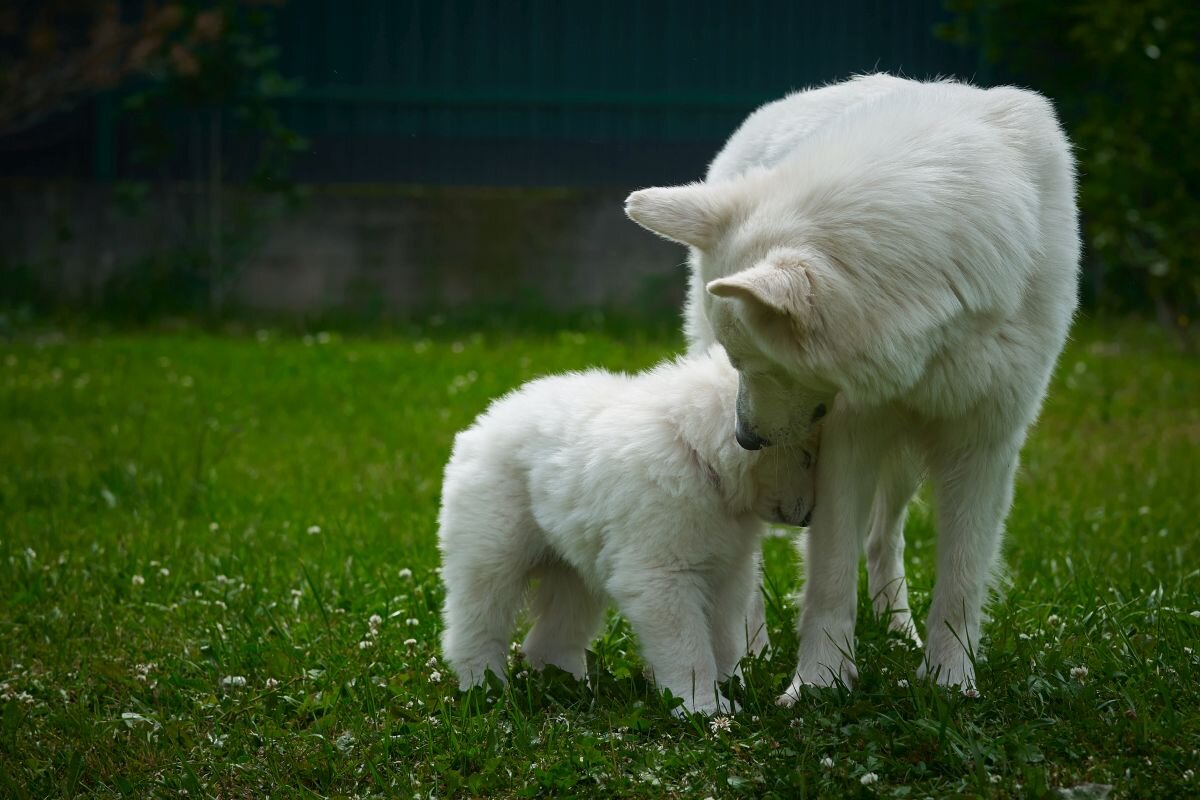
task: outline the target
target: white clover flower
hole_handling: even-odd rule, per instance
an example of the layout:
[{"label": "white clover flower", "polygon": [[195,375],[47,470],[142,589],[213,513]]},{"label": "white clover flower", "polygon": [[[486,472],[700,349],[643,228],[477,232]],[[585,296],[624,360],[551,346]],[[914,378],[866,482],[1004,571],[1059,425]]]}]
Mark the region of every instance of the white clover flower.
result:
[{"label": "white clover flower", "polygon": [[400,579],[407,580],[411,580],[413,575],[412,570],[406,567],[399,570],[398,574]]},{"label": "white clover flower", "polygon": [[37,559],[37,553],[32,547],[28,547],[24,550],[24,554],[27,559],[31,561]]},{"label": "white clover flower", "polygon": [[312,525],[307,528],[307,533],[310,535],[316,535],[321,533],[321,527],[318,525]]},{"label": "white clover flower", "polygon": [[238,688],[245,687],[247,683],[247,679],[243,676],[237,675],[231,675],[222,678],[221,682],[222,686]]},{"label": "white clover flower", "polygon": [[210,523],[209,528],[210,532],[215,532],[220,529],[219,523],[214,521]]},{"label": "white clover flower", "polygon": [[1193,769],[1187,769],[1182,776],[1184,781],[1189,781],[1193,779],[1195,774]]},{"label": "white clover flower", "polygon": [[878,782],[879,778],[877,774],[873,772],[868,772],[860,777],[860,783],[864,786],[869,786]]},{"label": "white clover flower", "polygon": [[162,577],[170,577],[170,570],[165,567],[161,567],[158,574]]},{"label": "white clover flower", "polygon": [[419,625],[419,619],[415,618],[408,618],[405,623],[410,627]]},{"label": "white clover flower", "polygon": [[425,664],[426,668],[433,669],[437,667],[438,663],[436,656],[431,656]]},{"label": "white clover flower", "polygon": [[905,689],[909,688],[909,683],[907,679],[901,679],[897,681],[897,686],[900,688]]},{"label": "white clover flower", "polygon": [[1088,676],[1088,667],[1081,665],[1071,668],[1070,672],[1070,676],[1075,679],[1081,681]]},{"label": "white clover flower", "polygon": [[145,580],[143,576],[139,574],[132,575],[131,581],[133,586],[137,587],[144,586]]},{"label": "white clover flower", "polygon": [[989,783],[996,784],[1000,783],[1002,779],[1000,775],[994,774],[989,774]]},{"label": "white clover flower", "polygon": [[1194,610],[1190,612],[1190,616],[1194,618],[1200,618],[1200,610]]},{"label": "white clover flower", "polygon": [[1047,619],[1047,625],[1053,627],[1057,627],[1060,623],[1060,617],[1056,614],[1051,614]]},{"label": "white clover flower", "polygon": [[430,682],[435,683],[441,682],[442,675],[439,671],[435,670],[430,673],[429,678]]},{"label": "white clover flower", "polygon": [[1029,634],[1022,632],[1018,634],[1018,639],[1022,641],[1029,641],[1031,638]]},{"label": "white clover flower", "polygon": [[277,688],[279,684],[278,680],[270,676],[265,682],[266,690],[273,690]]},{"label": "white clover flower", "polygon": [[365,639],[359,642],[358,646],[360,650],[364,650],[370,648],[374,646],[374,641],[370,639]]},{"label": "white clover flower", "polygon": [[729,717],[725,716],[717,716],[710,721],[710,731],[715,734],[719,731],[729,731],[731,727],[731,722]]},{"label": "white clover flower", "polygon": [[832,769],[835,765],[834,760],[828,756],[824,756],[820,761],[820,766],[825,769]]},{"label": "white clover flower", "polygon": [[218,584],[225,585],[231,582],[227,576],[223,574],[218,574],[215,578],[215,580]]},{"label": "white clover flower", "polygon": [[383,620],[381,616],[377,614],[372,614],[368,620],[368,624],[370,628],[375,629],[379,628]]}]

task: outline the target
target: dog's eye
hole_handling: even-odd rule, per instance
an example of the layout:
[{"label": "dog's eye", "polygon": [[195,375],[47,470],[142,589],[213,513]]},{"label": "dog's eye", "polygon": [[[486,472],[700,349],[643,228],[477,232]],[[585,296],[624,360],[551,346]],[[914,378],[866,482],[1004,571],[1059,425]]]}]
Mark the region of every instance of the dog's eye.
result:
[{"label": "dog's eye", "polygon": [[812,421],[816,421],[822,418],[826,415],[827,411],[825,404],[819,404],[814,410],[812,417]]}]

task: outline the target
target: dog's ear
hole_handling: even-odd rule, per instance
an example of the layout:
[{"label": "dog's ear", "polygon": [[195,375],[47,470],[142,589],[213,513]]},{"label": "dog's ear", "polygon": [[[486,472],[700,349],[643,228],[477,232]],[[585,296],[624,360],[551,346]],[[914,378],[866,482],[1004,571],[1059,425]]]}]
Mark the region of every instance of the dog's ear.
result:
[{"label": "dog's ear", "polygon": [[790,317],[801,322],[809,315],[812,299],[812,287],[806,267],[793,263],[782,264],[766,261],[727,277],[708,282],[706,289],[712,296],[739,299],[752,309]]},{"label": "dog's ear", "polygon": [[680,186],[648,188],[634,192],[626,200],[625,213],[631,219],[651,231],[665,238],[703,250],[711,247],[718,239],[730,214],[728,202],[721,191],[702,183],[694,183]]}]

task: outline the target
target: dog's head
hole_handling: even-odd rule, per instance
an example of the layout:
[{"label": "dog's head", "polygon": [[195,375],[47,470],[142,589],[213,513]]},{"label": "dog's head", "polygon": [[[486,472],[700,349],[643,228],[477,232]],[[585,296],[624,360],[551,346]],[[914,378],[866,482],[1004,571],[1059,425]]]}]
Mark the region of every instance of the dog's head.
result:
[{"label": "dog's head", "polygon": [[799,446],[811,440],[837,389],[819,366],[822,334],[827,326],[821,307],[827,297],[842,290],[842,279],[817,247],[795,244],[806,239],[786,213],[774,213],[749,199],[752,189],[744,185],[695,185],[648,189],[633,193],[626,202],[626,214],[653,232],[697,249],[707,292],[703,299],[706,316],[739,375],[735,436],[742,447],[753,451],[771,445]]}]

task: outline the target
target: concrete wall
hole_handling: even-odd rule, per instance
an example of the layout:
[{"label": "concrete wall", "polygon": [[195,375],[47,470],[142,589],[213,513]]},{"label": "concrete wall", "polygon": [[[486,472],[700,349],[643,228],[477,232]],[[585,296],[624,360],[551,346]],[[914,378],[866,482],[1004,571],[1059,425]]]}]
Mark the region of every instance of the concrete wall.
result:
[{"label": "concrete wall", "polygon": [[[172,291],[210,292],[220,302],[268,312],[301,313],[372,311],[402,315],[429,310],[517,304],[559,310],[600,307],[659,312],[678,308],[685,292],[684,250],[647,233],[623,217],[624,189],[435,188],[347,185],[310,188],[299,207],[290,209],[240,191],[224,191],[219,202],[221,271],[212,273],[214,198],[194,186],[172,185],[132,199],[127,191],[87,184],[22,181],[0,181],[0,277],[14,280],[18,271],[49,297],[67,303],[96,301],[117,286],[170,286]],[[161,273],[179,269],[177,280]]]}]

